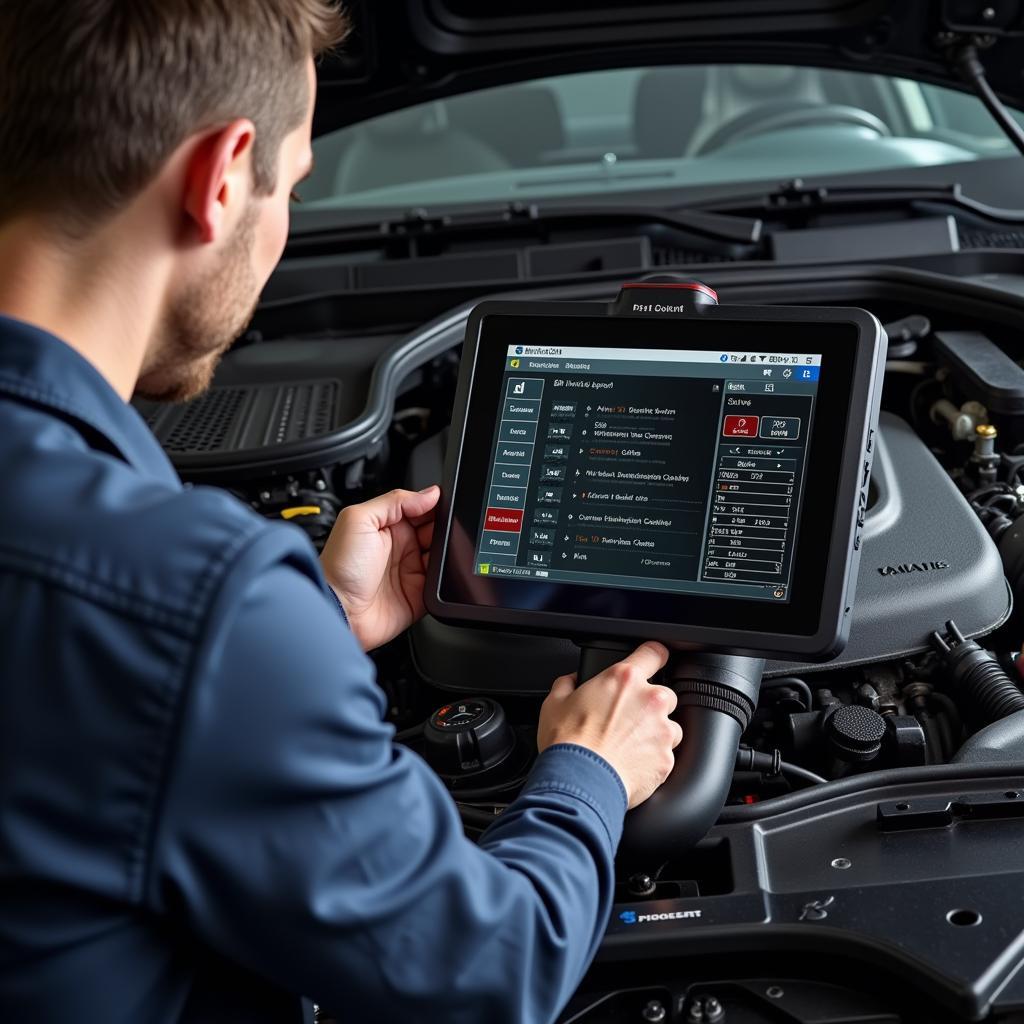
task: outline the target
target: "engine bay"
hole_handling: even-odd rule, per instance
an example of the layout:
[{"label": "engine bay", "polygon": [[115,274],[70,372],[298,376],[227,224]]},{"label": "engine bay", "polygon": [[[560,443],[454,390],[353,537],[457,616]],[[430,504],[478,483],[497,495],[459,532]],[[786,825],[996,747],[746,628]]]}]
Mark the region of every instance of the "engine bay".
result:
[{"label": "engine bay", "polygon": [[[565,1021],[873,1021],[978,1019],[1024,1007],[1017,955],[1019,889],[1024,868],[1024,700],[1017,663],[1022,637],[1014,600],[1024,589],[1024,281],[1021,260],[1008,254],[985,264],[963,253],[893,266],[708,266],[700,274],[729,304],[856,305],[877,315],[890,337],[880,420],[874,437],[860,566],[847,646],[837,658],[818,664],[768,661],[757,706],[742,739],[727,805],[707,838],[688,854],[640,869],[623,863],[615,911],[598,963],[565,1013]],[[185,481],[227,488],[266,517],[288,520],[321,547],[340,509],[397,485],[418,489],[441,479],[469,304],[410,331],[347,324],[334,297],[314,293],[265,304],[249,332],[223,362],[211,392],[186,407],[139,406]],[[555,676],[575,670],[579,652],[570,639],[473,630],[427,618],[374,656],[398,740],[422,754],[454,795],[468,835],[478,835],[515,796],[532,762],[539,705]],[[611,280],[530,292],[538,300],[610,301],[619,285]],[[473,743],[452,744],[452,725],[474,724]]]}]

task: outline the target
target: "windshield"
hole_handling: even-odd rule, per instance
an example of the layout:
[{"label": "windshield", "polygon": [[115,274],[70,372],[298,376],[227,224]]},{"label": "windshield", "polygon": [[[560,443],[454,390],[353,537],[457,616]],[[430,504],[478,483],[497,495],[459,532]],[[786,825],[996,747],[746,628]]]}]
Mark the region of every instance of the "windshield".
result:
[{"label": "windshield", "polygon": [[711,65],[617,70],[557,76],[418,105],[328,134],[315,141],[316,171],[300,192],[304,202],[335,208],[434,206],[459,203],[605,196],[627,191],[931,166],[1017,154],[978,99],[955,91],[888,76],[789,66]]}]

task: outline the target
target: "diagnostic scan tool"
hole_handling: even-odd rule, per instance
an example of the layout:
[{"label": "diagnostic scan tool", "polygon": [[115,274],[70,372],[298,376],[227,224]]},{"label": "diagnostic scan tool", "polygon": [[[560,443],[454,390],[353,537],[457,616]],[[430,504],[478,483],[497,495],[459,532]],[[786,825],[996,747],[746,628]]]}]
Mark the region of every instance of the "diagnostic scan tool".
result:
[{"label": "diagnostic scan tool", "polygon": [[614,306],[575,303],[483,303],[472,312],[467,332],[429,594],[430,611],[443,620],[565,635],[656,638],[668,644],[818,659],[837,653],[844,641],[865,506],[869,439],[877,404],[883,344],[881,326],[871,314],[855,309],[720,306],[681,301],[706,292],[657,285],[628,287]]},{"label": "diagnostic scan tool", "polygon": [[733,703],[735,725],[744,728],[756,698],[762,655],[817,661],[836,654],[845,643],[867,499],[871,444],[884,366],[885,336],[875,316],[855,308],[719,306],[714,291],[694,282],[656,279],[625,286],[615,304],[484,302],[469,318],[427,593],[429,612],[451,623],[571,636],[584,648],[581,680],[617,658],[629,640],[655,639],[682,653],[692,690],[713,692],[709,704]]}]

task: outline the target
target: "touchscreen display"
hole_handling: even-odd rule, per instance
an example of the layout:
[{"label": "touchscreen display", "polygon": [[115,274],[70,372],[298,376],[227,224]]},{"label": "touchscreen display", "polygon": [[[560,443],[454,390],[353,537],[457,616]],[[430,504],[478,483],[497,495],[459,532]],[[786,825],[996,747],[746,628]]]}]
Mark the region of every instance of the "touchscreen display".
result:
[{"label": "touchscreen display", "polygon": [[794,558],[805,489],[814,483],[806,465],[822,368],[821,353],[542,346],[516,343],[491,358],[504,359],[476,543],[474,576],[757,600],[782,604],[790,602]]}]

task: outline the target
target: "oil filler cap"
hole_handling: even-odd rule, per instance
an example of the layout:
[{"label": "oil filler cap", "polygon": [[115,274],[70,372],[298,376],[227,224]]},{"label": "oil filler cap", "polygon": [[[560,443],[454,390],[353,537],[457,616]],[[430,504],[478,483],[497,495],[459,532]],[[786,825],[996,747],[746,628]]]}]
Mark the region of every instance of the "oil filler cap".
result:
[{"label": "oil filler cap", "polygon": [[849,762],[870,761],[878,755],[886,730],[885,719],[877,711],[858,705],[845,705],[836,709],[828,718],[825,725],[826,736],[833,753],[842,760]]},{"label": "oil filler cap", "polygon": [[441,707],[430,716],[424,731],[425,755],[428,762],[441,776],[452,777],[466,775],[493,767],[507,758],[515,746],[515,734],[507,721],[502,707],[496,702],[487,698],[468,698]]}]

